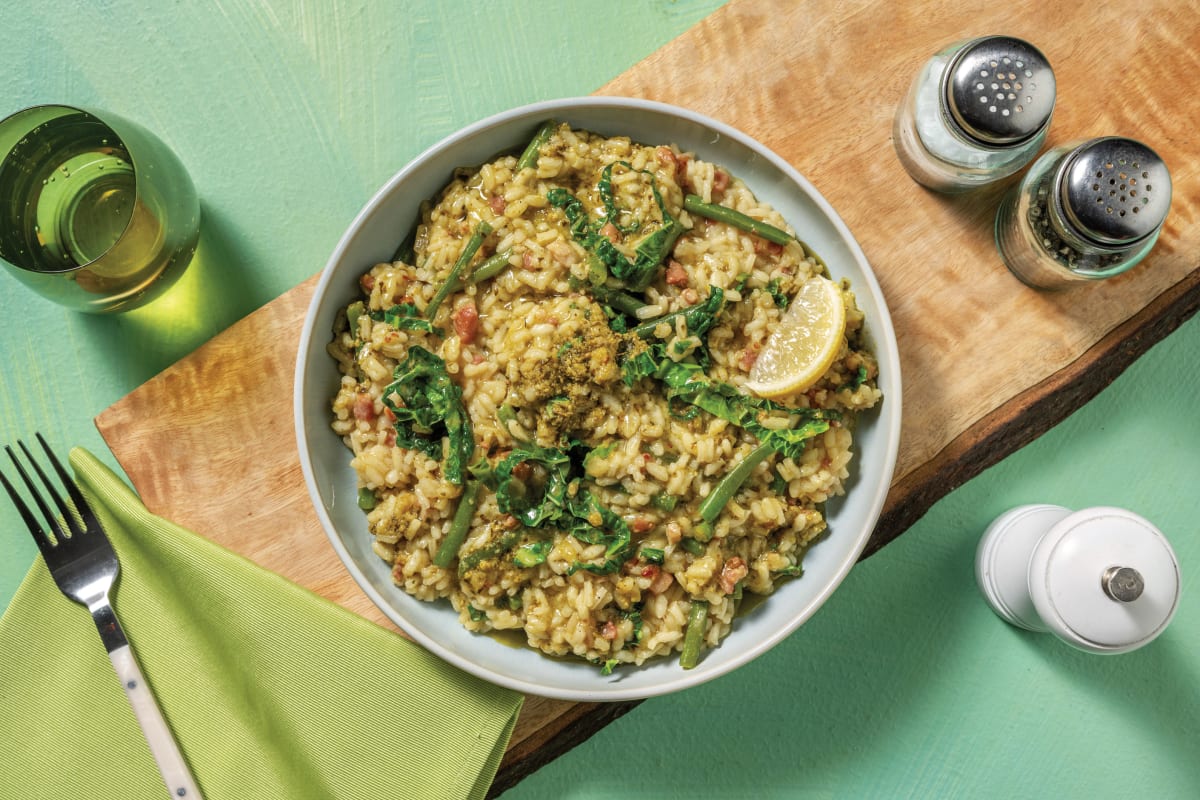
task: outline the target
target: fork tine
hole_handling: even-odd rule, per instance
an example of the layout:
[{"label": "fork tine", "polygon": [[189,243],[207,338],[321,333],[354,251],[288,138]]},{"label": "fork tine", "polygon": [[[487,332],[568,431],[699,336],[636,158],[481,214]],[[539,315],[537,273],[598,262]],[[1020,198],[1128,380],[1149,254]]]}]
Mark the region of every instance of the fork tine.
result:
[{"label": "fork tine", "polygon": [[[41,512],[49,528],[58,540],[64,539],[67,535],[44,499],[36,484],[10,446],[5,445],[5,449],[37,506]],[[28,456],[28,452],[22,443],[18,439],[18,444]]]},{"label": "fork tine", "polygon": [[[49,459],[85,527],[93,529],[98,528],[100,524],[93,511],[73,478],[67,471],[43,438],[40,432],[35,432],[35,436]],[[64,504],[59,501],[60,508]]]},{"label": "fork tine", "polygon": [[[22,475],[48,521],[58,536],[67,535],[78,535],[83,532],[70,508],[64,501],[61,495],[23,441],[17,439],[17,444],[40,479],[43,486],[61,513],[61,523],[58,516],[52,513],[28,475],[21,469]],[[63,521],[70,532],[63,531]]]},{"label": "fork tine", "polygon": [[0,471],[0,480],[32,534],[40,550],[44,553],[53,545],[35,515],[21,497],[15,488]]}]

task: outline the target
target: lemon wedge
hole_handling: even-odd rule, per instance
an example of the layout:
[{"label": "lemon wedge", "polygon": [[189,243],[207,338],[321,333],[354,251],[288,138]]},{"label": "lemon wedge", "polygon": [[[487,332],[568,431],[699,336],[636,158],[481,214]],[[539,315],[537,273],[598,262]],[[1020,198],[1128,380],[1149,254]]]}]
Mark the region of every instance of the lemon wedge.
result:
[{"label": "lemon wedge", "polygon": [[825,277],[815,276],[802,285],[782,317],[779,325],[767,340],[752,367],[745,385],[749,390],[762,397],[773,398],[805,390],[817,381],[829,369],[842,347],[845,334],[846,312],[840,286]]}]

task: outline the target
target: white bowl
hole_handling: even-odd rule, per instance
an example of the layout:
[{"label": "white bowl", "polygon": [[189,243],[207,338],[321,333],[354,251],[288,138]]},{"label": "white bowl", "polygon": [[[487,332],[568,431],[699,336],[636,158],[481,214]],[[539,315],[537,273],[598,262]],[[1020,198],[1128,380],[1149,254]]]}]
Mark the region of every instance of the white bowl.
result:
[{"label": "white bowl", "polygon": [[[900,370],[895,334],[882,293],[861,249],[837,214],[808,181],[782,159],[740,131],[696,113],[664,104],[632,99],[588,97],[542,102],[498,114],[459,131],[430,148],[396,174],[366,204],[337,245],[322,274],[301,333],[295,384],[295,419],[303,473],[319,519],[349,572],[380,609],[413,639],[448,662],[482,678],[525,693],[578,701],[615,701],[645,698],[682,689],[718,677],[764,653],[812,616],[849,572],[874,529],[892,479],[900,432]],[[528,648],[516,648],[464,629],[448,602],[426,603],[393,586],[388,565],[373,553],[364,515],[356,503],[356,481],[348,451],[330,426],[330,402],[338,387],[339,373],[325,350],[337,312],[357,298],[359,276],[375,264],[388,259],[417,216],[420,202],[441,190],[455,167],[479,165],[500,153],[522,149],[540,123],[549,117],[605,135],[625,135],[645,144],[675,144],[725,168],[746,182],[759,199],[775,207],[828,266],[833,278],[848,278],[866,315],[868,336],[879,361],[883,403],[858,421],[848,494],[827,504],[830,534],[805,555],[803,577],[788,582],[766,601],[736,619],[732,633],[715,649],[703,651],[700,663],[690,671],[681,669],[676,658],[663,657],[640,667],[620,667],[607,677],[586,661],[553,658]]]}]

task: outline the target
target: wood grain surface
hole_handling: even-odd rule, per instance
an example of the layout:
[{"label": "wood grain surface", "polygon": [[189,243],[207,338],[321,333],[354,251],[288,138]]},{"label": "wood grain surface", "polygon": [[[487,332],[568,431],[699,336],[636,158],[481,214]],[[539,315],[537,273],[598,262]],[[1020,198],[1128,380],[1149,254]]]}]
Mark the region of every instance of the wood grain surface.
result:
[{"label": "wood grain surface", "polygon": [[[1200,119],[1200,94],[1192,89],[1200,67],[1200,6],[1195,2],[1097,2],[1072,7],[1028,0],[978,6],[962,3],[808,2],[736,0],[598,91],[603,94],[649,98],[681,105],[730,123],[767,145],[805,174],[839,212],[866,252],[883,289],[896,327],[903,370],[903,430],[897,474],[867,556],[900,534],[945,494],[1061,421],[1111,382],[1129,364],[1195,312],[1200,302],[1200,188],[1195,121]],[[1027,38],[1044,51],[1057,72],[1058,103],[1048,144],[1098,135],[1121,134],[1144,140],[1161,154],[1173,174],[1174,198],[1163,234],[1149,258],[1121,278],[1055,293],[1027,289],[1005,270],[992,243],[995,204],[1015,179],[970,194],[948,198],[921,189],[902,171],[891,145],[891,116],[924,58],[952,41],[995,31]],[[295,364],[296,336],[315,285],[314,277],[249,316],[97,416],[97,426],[148,507],[387,627],[391,626],[342,568],[318,524],[302,480],[288,398]],[[630,708],[633,704],[581,705],[529,697],[493,790],[494,794]]]}]

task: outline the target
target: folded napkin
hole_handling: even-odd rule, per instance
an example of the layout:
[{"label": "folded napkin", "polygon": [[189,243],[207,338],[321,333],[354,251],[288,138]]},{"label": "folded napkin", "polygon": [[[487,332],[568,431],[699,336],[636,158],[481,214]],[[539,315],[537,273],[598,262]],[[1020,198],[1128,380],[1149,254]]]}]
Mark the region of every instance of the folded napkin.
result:
[{"label": "folded napkin", "polygon": [[[508,742],[523,696],[489,684],[451,667],[399,635],[383,629],[205,539],[151,514],[123,481],[90,453],[76,448],[70,462],[111,539],[122,566],[114,603],[146,676],[207,799],[480,798],[486,793]],[[0,798],[160,798],[167,792],[86,610],[62,596],[39,557],[0,621]]]}]

